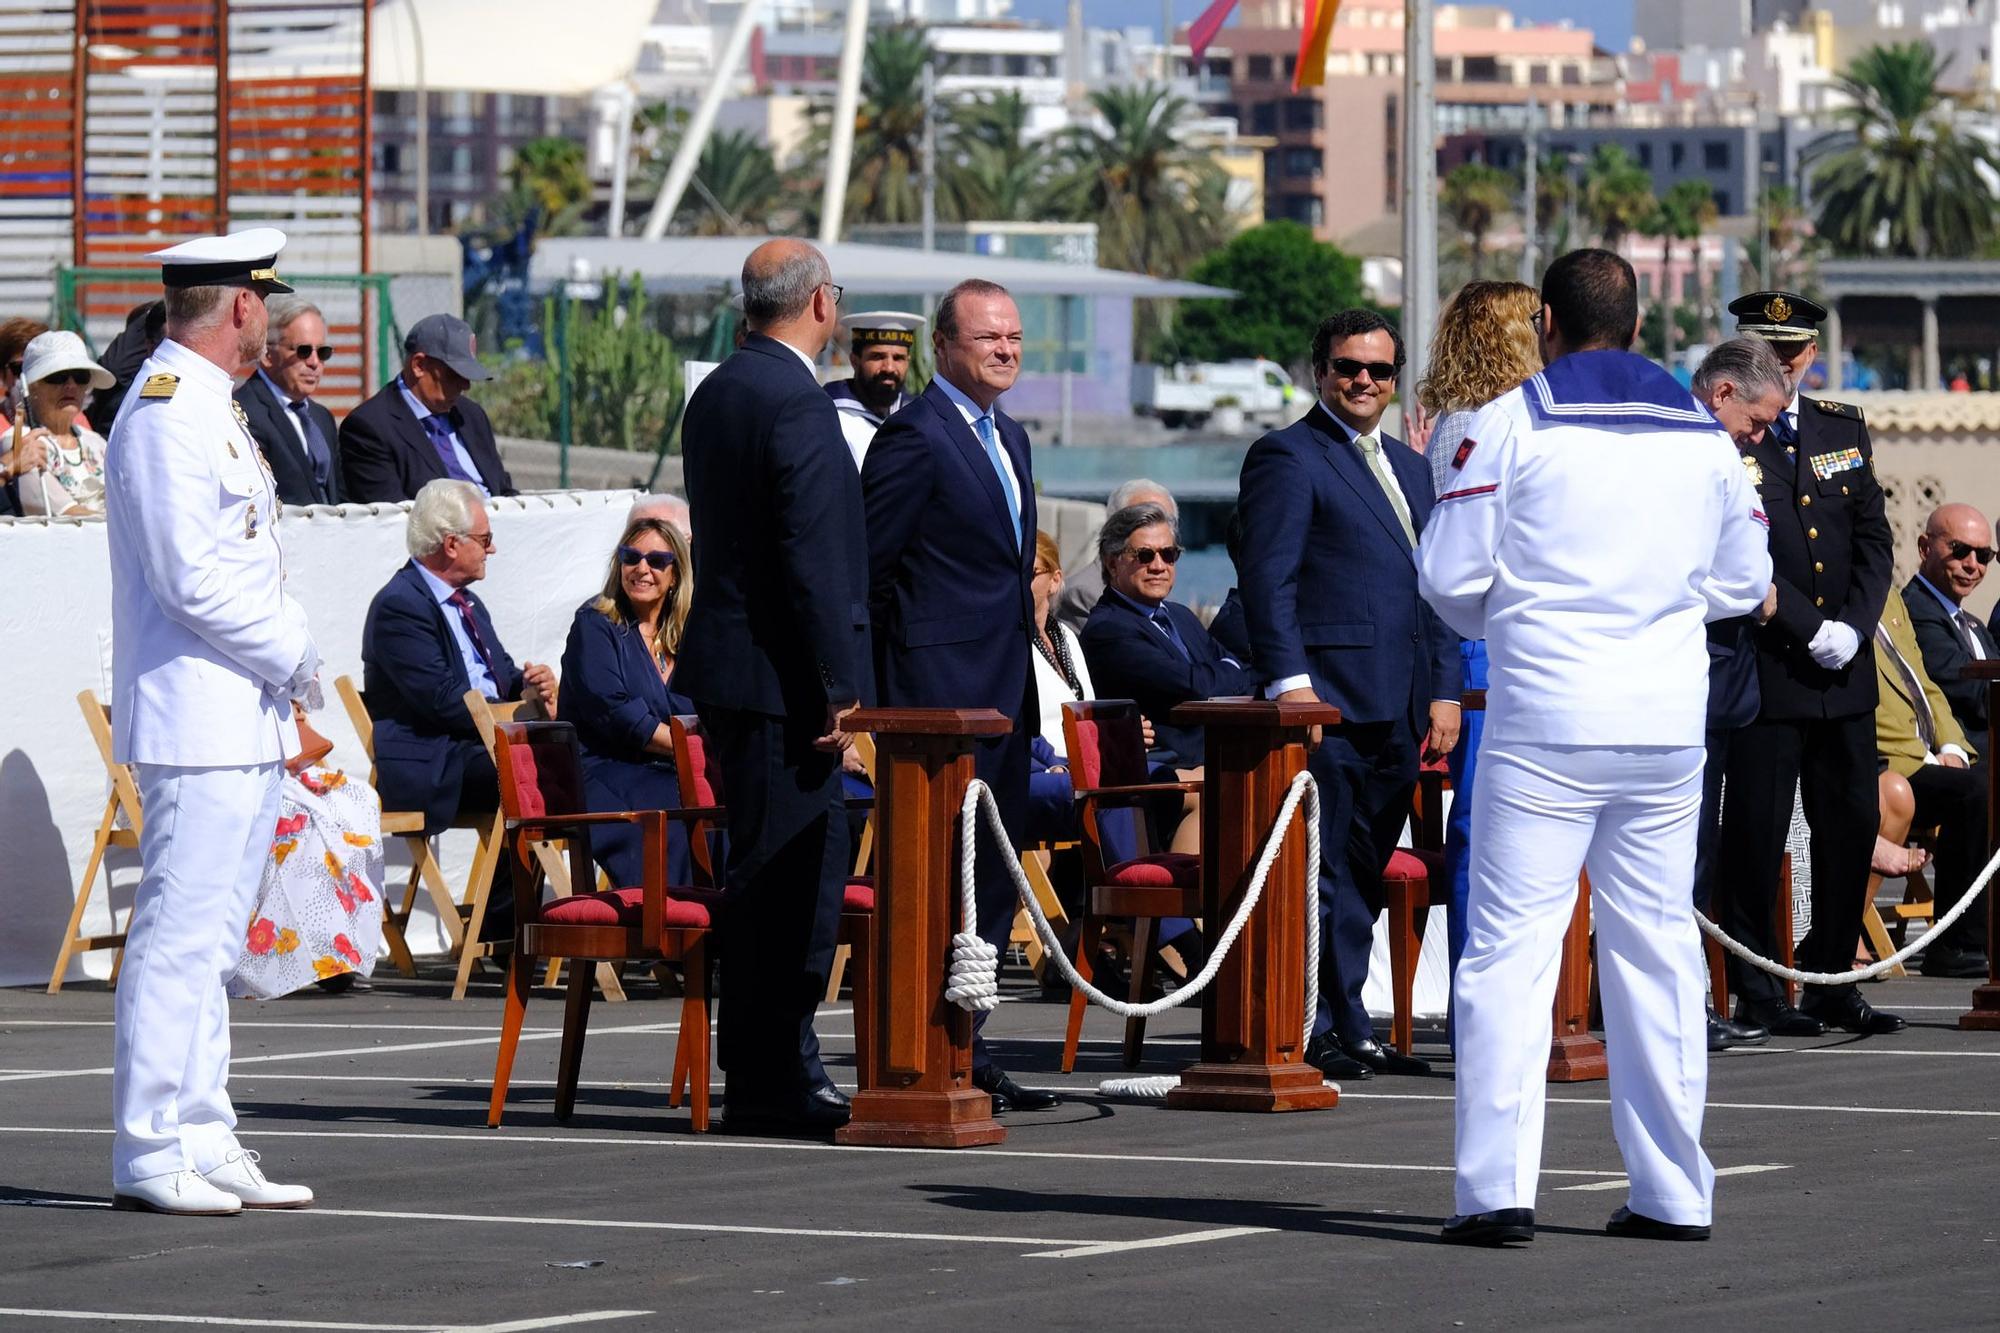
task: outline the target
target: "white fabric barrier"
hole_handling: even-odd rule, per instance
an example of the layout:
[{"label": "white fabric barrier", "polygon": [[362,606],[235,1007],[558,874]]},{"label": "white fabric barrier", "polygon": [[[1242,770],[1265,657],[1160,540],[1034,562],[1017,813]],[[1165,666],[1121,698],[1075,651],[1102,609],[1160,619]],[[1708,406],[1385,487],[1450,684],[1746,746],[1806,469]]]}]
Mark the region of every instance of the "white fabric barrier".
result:
[{"label": "white fabric barrier", "polygon": [[[0,928],[0,985],[46,985],[109,789],[104,768],[75,700],[82,689],[108,699],[110,682],[110,594],[106,529],[100,521],[55,520],[0,523],[0,558],[11,592],[0,604],[0,663],[11,697],[0,727],[0,894],[4,894],[4,928]],[[558,664],[575,608],[600,587],[635,491],[548,493],[490,502],[495,550],[478,593],[490,608],[505,647],[516,660]],[[404,539],[407,505],[289,508],[280,522],[290,592],[305,605],[322,659],[327,707],[311,720],[336,746],[331,762],[365,777],[367,761],[331,682],[341,674],[361,675],[361,640],[368,603],[407,557]],[[137,879],[137,854],[113,848],[94,888],[84,934],[107,932],[112,908],[123,923]],[[452,832],[441,839],[440,860],[454,892],[462,885],[473,847],[470,832]],[[444,937],[422,894],[409,941],[416,952],[443,950]],[[104,950],[71,967],[70,977],[106,977],[112,955]],[[394,893],[408,874],[400,843],[391,843],[387,878]]]}]

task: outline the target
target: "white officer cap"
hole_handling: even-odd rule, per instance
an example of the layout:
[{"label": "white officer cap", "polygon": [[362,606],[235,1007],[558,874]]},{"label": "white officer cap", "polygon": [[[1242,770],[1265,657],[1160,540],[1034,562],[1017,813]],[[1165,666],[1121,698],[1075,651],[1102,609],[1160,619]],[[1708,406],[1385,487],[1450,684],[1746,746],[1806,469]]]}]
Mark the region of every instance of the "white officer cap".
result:
[{"label": "white officer cap", "polygon": [[845,320],[853,348],[857,351],[870,344],[884,344],[914,348],[918,332],[927,322],[922,315],[896,311],[874,311],[853,314]]},{"label": "white officer cap", "polygon": [[249,285],[265,296],[291,293],[294,289],[279,278],[274,263],[288,240],[285,234],[274,227],[256,227],[227,235],[196,238],[148,255],[162,264],[162,284],[169,289],[222,285]]}]

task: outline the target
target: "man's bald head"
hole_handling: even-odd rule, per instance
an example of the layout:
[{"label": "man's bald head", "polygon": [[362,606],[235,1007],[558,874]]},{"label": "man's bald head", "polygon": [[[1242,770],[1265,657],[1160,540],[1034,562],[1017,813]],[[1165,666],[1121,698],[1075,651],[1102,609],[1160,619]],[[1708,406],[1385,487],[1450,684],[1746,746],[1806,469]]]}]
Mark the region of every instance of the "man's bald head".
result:
[{"label": "man's bald head", "polygon": [[1980,585],[1994,553],[1992,529],[1983,513],[1967,503],[1947,503],[1932,512],[1918,541],[1921,575],[1934,587],[1960,605]]}]

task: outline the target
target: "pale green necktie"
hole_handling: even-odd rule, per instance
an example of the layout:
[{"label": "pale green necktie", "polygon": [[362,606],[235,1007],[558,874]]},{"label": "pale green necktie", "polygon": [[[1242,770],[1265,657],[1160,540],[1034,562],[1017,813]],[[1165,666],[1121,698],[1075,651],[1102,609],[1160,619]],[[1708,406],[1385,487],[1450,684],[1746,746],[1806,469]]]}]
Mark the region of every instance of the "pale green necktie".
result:
[{"label": "pale green necktie", "polygon": [[1417,540],[1408,505],[1389,463],[1383,456],[1380,438],[1373,433],[1357,436],[1354,441],[1382,489],[1404,532],[1408,542],[1414,549]]}]

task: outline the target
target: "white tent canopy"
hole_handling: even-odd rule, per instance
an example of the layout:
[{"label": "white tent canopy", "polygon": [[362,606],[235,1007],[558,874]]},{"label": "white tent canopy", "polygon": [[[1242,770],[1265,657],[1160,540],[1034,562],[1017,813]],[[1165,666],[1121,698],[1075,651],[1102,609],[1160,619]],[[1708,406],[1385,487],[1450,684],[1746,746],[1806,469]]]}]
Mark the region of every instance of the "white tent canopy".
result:
[{"label": "white tent canopy", "polygon": [[627,80],[637,63],[658,0],[591,0],[586,7],[557,4],[495,6],[490,0],[381,0],[371,14],[370,83],[374,89],[453,91],[584,97],[605,85]]},{"label": "white tent canopy", "polygon": [[[1233,291],[1186,282],[1074,264],[855,243],[838,243],[823,247],[836,281],[848,289],[873,295],[940,295],[966,276],[975,275],[1001,284],[1014,293],[1085,297],[1109,296],[1142,299],[1234,297]],[[671,237],[661,239],[544,237],[537,242],[530,273],[531,286],[541,291],[567,280],[598,281],[610,274],[641,276],[651,294],[690,293],[736,288],[745,257],[768,236],[707,238]]]}]

